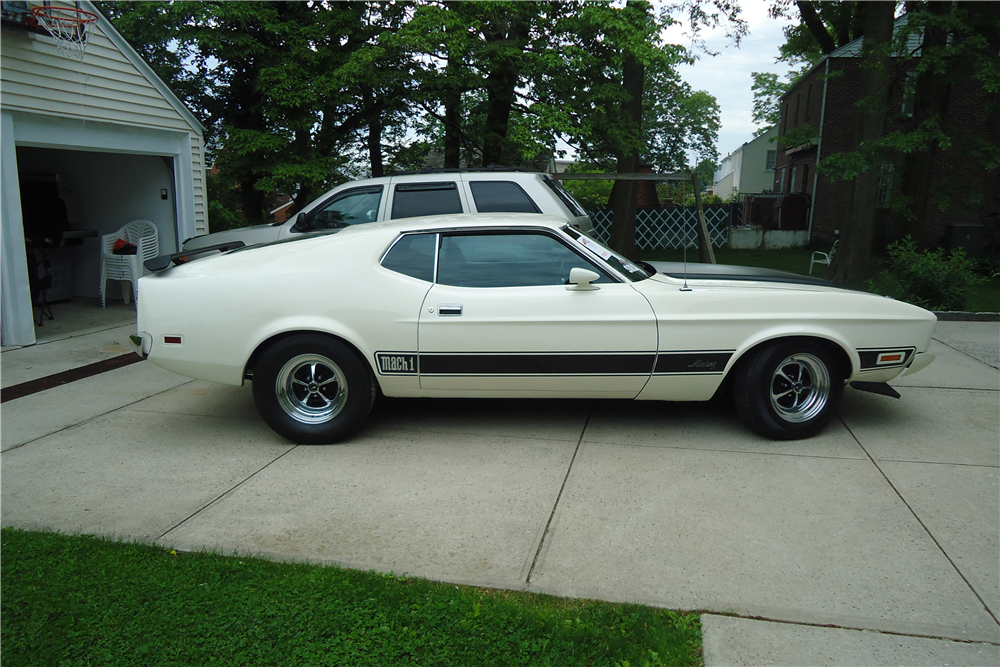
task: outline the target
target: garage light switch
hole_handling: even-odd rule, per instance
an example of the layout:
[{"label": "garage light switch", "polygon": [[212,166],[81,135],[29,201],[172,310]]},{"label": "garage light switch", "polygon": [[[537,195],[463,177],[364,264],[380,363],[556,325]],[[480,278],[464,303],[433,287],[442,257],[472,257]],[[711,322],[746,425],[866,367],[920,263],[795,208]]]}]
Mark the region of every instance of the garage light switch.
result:
[{"label": "garage light switch", "polygon": [[161,200],[167,200],[168,198],[168,193],[166,189],[161,189],[160,192]]}]

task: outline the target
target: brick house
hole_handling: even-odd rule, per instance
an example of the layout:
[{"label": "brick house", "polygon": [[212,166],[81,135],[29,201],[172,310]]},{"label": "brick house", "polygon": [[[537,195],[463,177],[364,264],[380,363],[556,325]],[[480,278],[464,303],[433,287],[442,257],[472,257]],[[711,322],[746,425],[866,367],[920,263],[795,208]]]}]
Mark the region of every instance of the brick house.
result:
[{"label": "brick house", "polygon": [[[780,142],[774,173],[774,192],[803,193],[811,202],[808,226],[810,242],[819,247],[829,246],[840,229],[850,202],[852,183],[848,181],[833,181],[817,172],[816,165],[826,156],[855,149],[855,135],[862,38],[843,46],[825,57],[790,87],[782,97],[778,130],[779,141],[790,134],[798,137],[794,145]],[[964,206],[954,205],[944,212],[929,197],[926,207],[924,233],[918,241],[931,245],[945,245],[949,223],[985,222],[995,219],[1000,205],[1000,179],[984,170],[958,149],[934,152],[930,190],[957,185],[961,192],[981,194],[979,204]],[[960,146],[962,136],[977,135],[1000,145],[1000,122],[982,109],[986,94],[978,82],[967,78],[954,81],[942,125]],[[893,215],[885,200],[902,165],[888,162],[881,169],[876,241],[883,242],[892,237]],[[886,117],[886,132],[912,129],[915,123],[904,95],[905,86],[897,84],[890,92],[889,110]],[[911,36],[911,53],[919,47],[918,38]],[[904,14],[895,21],[897,29],[907,21]]]}]

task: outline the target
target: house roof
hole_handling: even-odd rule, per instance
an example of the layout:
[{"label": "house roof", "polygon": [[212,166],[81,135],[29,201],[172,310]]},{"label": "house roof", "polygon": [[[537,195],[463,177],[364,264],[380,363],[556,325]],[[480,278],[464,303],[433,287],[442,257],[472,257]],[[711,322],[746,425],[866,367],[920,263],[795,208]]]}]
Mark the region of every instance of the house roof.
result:
[{"label": "house roof", "polygon": [[[823,57],[811,68],[797,79],[779,99],[785,99],[794,90],[811,74],[819,68],[824,67],[829,58],[854,58],[861,57],[864,37],[862,36],[837,49]],[[915,57],[919,57],[919,51],[922,44],[922,33],[917,32],[909,34],[906,50],[907,54]],[[895,19],[893,30],[894,34],[908,24],[909,13],[906,13]]]},{"label": "house roof", "polygon": [[80,7],[97,15],[99,27],[105,35],[137,69],[177,112],[199,132],[204,133],[205,127],[164,81],[159,77],[148,63],[135,50],[93,3],[85,0],[80,3]]}]

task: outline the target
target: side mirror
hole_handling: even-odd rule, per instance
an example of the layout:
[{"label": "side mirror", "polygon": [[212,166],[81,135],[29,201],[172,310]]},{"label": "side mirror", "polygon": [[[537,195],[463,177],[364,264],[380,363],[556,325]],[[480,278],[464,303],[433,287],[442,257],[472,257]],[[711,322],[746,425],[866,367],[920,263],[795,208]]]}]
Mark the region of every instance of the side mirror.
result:
[{"label": "side mirror", "polygon": [[570,270],[569,280],[566,289],[573,291],[589,291],[601,289],[590,283],[601,278],[599,274],[591,270],[575,267]]},{"label": "side mirror", "polygon": [[295,222],[292,227],[292,231],[299,232],[304,232],[308,230],[308,224],[305,213],[299,213],[296,218]]}]

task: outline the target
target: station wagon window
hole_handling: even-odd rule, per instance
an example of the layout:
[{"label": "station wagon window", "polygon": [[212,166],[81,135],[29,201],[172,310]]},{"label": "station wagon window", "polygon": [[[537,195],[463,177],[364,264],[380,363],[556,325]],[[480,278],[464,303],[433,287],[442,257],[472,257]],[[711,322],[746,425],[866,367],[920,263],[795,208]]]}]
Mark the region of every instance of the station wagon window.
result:
[{"label": "station wagon window", "polygon": [[577,267],[593,270],[602,276],[595,283],[613,282],[611,278],[599,267],[581,256],[553,237],[542,233],[500,233],[494,234],[447,235],[441,237],[437,282],[446,285],[481,288],[562,285],[566,284],[571,269]]},{"label": "station wagon window", "polygon": [[469,185],[476,205],[477,211],[481,213],[500,213],[504,212],[523,213],[540,213],[541,211],[517,183],[506,181],[472,181]]},{"label": "station wagon window", "polygon": [[437,238],[437,234],[409,234],[401,237],[388,251],[382,261],[382,266],[387,269],[429,282],[433,282],[435,253]]},{"label": "station wagon window", "polygon": [[577,217],[588,215],[583,208],[562,185],[548,176],[544,176],[543,181],[569,209]]},{"label": "station wagon window", "polygon": [[391,215],[392,219],[441,214],[462,214],[463,210],[456,182],[431,182],[429,183],[414,183],[400,184],[395,186]]},{"label": "station wagon window", "polygon": [[356,224],[376,221],[383,189],[381,185],[372,187],[355,189],[341,193],[310,215],[308,231],[317,231],[341,228]]}]

